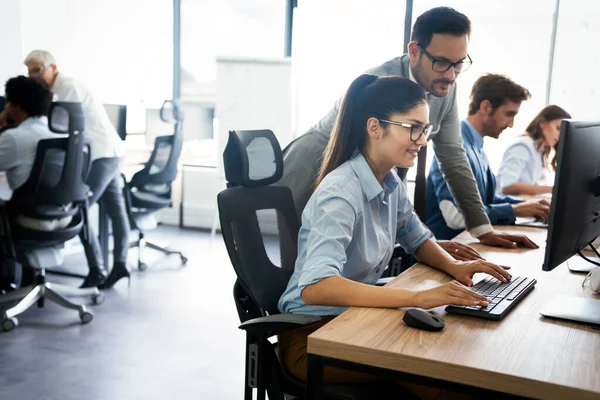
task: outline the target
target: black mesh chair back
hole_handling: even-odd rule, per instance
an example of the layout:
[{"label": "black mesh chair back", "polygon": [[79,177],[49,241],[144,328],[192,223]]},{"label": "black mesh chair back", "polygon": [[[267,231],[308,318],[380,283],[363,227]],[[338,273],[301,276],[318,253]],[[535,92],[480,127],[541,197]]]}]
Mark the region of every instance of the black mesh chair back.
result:
[{"label": "black mesh chair back", "polygon": [[[260,131],[231,131],[224,155],[224,167],[229,188],[218,195],[218,202],[221,228],[226,246],[238,279],[239,290],[243,289],[249,298],[244,302],[250,314],[239,314],[242,321],[252,318],[278,313],[277,302],[286,287],[294,268],[298,232],[300,227],[290,190],[286,187],[268,186],[281,178],[283,171],[283,162],[281,150],[273,132],[266,130]],[[294,248],[293,255],[284,257],[280,247]]]},{"label": "black mesh chair back", "polygon": [[[12,198],[7,204],[7,210],[11,216],[19,215],[40,220],[54,220],[72,216],[72,222],[68,227],[50,232],[38,231],[14,225],[13,232],[16,238],[31,240],[38,242],[49,241],[63,242],[67,236],[74,237],[83,226],[83,212],[89,193],[89,187],[84,183],[90,162],[90,147],[83,139],[84,120],[80,103],[56,102],[51,105],[49,115],[49,127],[56,133],[68,133],[68,137],[42,140],[38,144],[36,156],[29,179],[14,192]],[[57,123],[55,119],[62,120]]]},{"label": "black mesh chair back", "polygon": [[[140,196],[133,195],[132,200],[134,207],[139,206],[142,208],[153,208],[157,209],[165,207],[164,198],[170,201],[171,195],[171,184],[176,179],[178,171],[178,163],[182,148],[182,126],[183,116],[180,110],[179,102],[175,100],[166,100],[161,109],[161,120],[174,124],[174,133],[169,135],[159,136],[155,139],[154,148],[150,157],[144,168],[136,173],[132,178],[128,184],[129,188],[132,192],[139,192]],[[152,197],[143,195],[144,192],[152,196],[157,196],[155,204],[152,204]],[[136,202],[136,197],[142,197]]]}]

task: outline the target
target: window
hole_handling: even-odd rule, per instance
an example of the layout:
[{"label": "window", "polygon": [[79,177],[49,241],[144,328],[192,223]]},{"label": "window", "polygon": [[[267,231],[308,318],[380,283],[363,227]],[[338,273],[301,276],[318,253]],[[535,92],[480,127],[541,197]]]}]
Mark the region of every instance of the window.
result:
[{"label": "window", "polygon": [[302,0],[295,12],[294,19],[293,50],[293,65],[297,105],[295,122],[296,136],[300,135],[322,118],[347,89],[352,80],[366,70],[379,65],[388,60],[403,54],[405,2],[394,0]]},{"label": "window", "polygon": [[[515,121],[515,126],[504,131],[498,140],[486,139],[485,148],[494,171],[499,166],[505,148],[515,136],[522,134],[530,121],[545,105],[547,82],[550,58],[552,28],[555,0],[537,0],[533,1],[507,0],[497,2],[470,0],[453,0],[449,1],[415,0],[413,12],[413,23],[419,15],[431,8],[439,6],[447,6],[452,7],[468,16],[472,23],[472,32],[469,53],[473,60],[473,66],[457,79],[459,115],[461,119],[467,117],[470,90],[476,79],[485,73],[496,73],[503,74],[527,88],[532,94],[532,98],[522,104],[520,112]],[[433,151],[429,151],[427,156],[432,156]]]},{"label": "window", "polygon": [[195,144],[184,145],[184,158],[187,164],[210,166],[216,166],[220,161],[219,147],[213,138],[217,136],[214,123],[216,95],[217,58],[223,56],[258,58],[282,58],[284,50],[285,1],[261,0],[181,0],[181,95],[185,116],[185,122],[183,126],[183,136],[186,141],[195,140]]},{"label": "window", "polygon": [[554,60],[550,102],[558,105],[566,109],[574,119],[582,119],[595,120],[600,119],[600,108],[597,101],[600,96],[600,82],[597,78],[598,71],[600,71],[600,53],[597,49],[600,36],[600,3],[583,0],[571,0],[561,2],[560,6]]},{"label": "window", "polygon": [[59,0],[21,0],[21,35],[23,58],[32,49],[45,49],[53,53],[61,70],[68,74],[78,78],[90,88],[98,99],[105,103],[125,104],[140,103],[159,105],[172,95],[172,1],[148,2],[141,0],[105,0],[101,1]]},{"label": "window", "polygon": [[261,0],[183,0],[181,6],[181,54],[182,98],[186,100],[201,99],[214,102],[216,73],[216,57],[221,56],[269,57],[282,57],[284,48],[285,1]]}]

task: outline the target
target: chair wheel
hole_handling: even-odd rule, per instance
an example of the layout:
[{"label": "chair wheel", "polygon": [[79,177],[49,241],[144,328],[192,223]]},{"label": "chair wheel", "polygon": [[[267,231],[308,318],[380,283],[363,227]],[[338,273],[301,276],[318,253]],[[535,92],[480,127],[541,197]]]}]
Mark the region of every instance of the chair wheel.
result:
[{"label": "chair wheel", "polygon": [[86,324],[92,321],[93,317],[93,314],[89,311],[80,311],[80,319],[83,324]]},{"label": "chair wheel", "polygon": [[145,271],[148,267],[148,265],[142,262],[139,262],[138,265],[138,270],[143,271]]},{"label": "chair wheel", "polygon": [[104,302],[105,298],[104,294],[100,293],[101,294],[93,295],[91,297],[93,304],[98,305],[102,304]]},{"label": "chair wheel", "polygon": [[188,261],[188,258],[182,255],[180,256],[182,265],[186,265]]},{"label": "chair wheel", "polygon": [[16,317],[11,317],[13,318],[5,318],[2,322],[2,330],[6,332],[8,332],[15,328],[17,325],[18,327],[18,321]]}]

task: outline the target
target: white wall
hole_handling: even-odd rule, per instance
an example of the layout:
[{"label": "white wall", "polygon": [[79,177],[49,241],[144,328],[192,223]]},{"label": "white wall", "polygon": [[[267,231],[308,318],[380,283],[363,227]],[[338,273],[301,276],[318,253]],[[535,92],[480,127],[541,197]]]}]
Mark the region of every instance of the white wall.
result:
[{"label": "white wall", "polygon": [[3,82],[10,77],[27,72],[21,62],[32,49],[43,49],[51,51],[56,58],[59,69],[82,80],[102,102],[128,104],[144,102],[150,106],[159,106],[163,100],[172,97],[172,2],[166,0],[149,2],[140,0],[0,0],[0,14],[3,20],[0,25],[2,62],[0,66],[0,78]]},{"label": "white wall", "polygon": [[21,60],[21,14],[19,0],[0,0],[0,15],[2,18],[0,25],[0,52],[1,56],[0,61],[0,92],[3,96],[4,90],[4,83],[10,78],[24,72]]}]

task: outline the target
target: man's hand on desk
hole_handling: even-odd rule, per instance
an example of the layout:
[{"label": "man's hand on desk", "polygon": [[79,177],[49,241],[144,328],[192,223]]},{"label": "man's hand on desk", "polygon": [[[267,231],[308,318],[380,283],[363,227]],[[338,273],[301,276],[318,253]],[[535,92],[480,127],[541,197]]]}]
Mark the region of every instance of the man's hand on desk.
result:
[{"label": "man's hand on desk", "polygon": [[486,245],[493,246],[508,248],[517,248],[519,244],[523,247],[535,249],[540,247],[525,235],[511,234],[503,232],[494,230],[478,237],[481,243]]},{"label": "man's hand on desk", "polygon": [[549,221],[550,203],[547,199],[537,199],[535,200],[530,200],[515,204],[512,205],[515,215],[519,217],[534,217],[539,218],[545,221]]},{"label": "man's hand on desk", "polygon": [[507,266],[502,266],[483,260],[476,260],[472,261],[456,261],[452,263],[450,267],[445,270],[462,284],[469,286],[473,286],[472,278],[475,273],[485,273],[494,277],[502,282],[510,281],[512,277],[506,270],[511,268]]},{"label": "man's hand on desk", "polygon": [[476,250],[469,246],[458,242],[445,240],[437,240],[437,244],[441,247],[447,252],[454,258],[461,261],[478,260],[485,260]]}]

